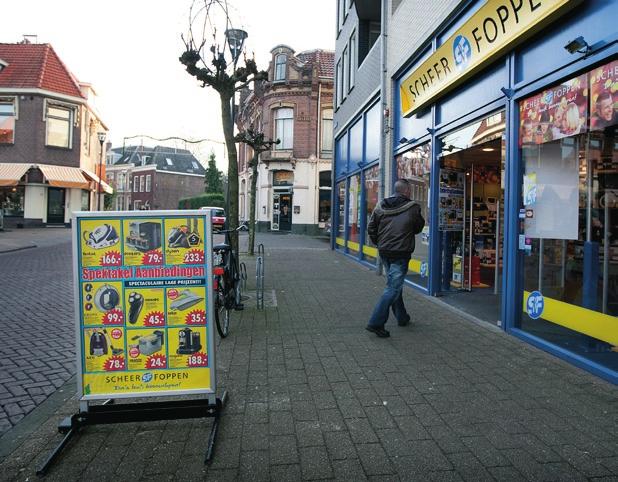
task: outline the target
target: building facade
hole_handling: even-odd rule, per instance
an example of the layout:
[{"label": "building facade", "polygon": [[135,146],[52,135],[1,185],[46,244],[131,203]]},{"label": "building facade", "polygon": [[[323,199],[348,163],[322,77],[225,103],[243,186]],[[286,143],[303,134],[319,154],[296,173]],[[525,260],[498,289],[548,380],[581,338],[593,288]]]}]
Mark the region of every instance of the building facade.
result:
[{"label": "building facade", "polygon": [[[105,154],[98,139],[98,133],[107,133],[107,128],[95,108],[96,92],[90,84],[78,82],[62,62],[50,44],[0,44],[0,205],[6,226],[29,226],[60,225],[69,223],[72,211],[96,209],[100,161]],[[111,188],[103,181],[101,189],[111,194]]]},{"label": "building facade", "polygon": [[[261,154],[258,172],[256,203],[256,219],[260,231],[278,231],[317,235],[325,232],[330,228],[331,193],[333,98],[333,52],[321,50],[306,51],[297,54],[288,46],[278,45],[271,52],[271,61],[268,68],[268,81],[258,83],[253,91],[244,91],[241,96],[237,124],[239,131],[252,127],[265,134],[266,138],[280,141],[273,149]],[[249,220],[250,192],[252,172],[250,164],[253,154],[250,148],[244,144],[239,144],[239,173],[240,219]]]},{"label": "building facade", "polygon": [[116,158],[116,163],[107,166],[107,182],[116,189],[116,194],[107,208],[113,210],[141,210],[178,209],[180,199],[198,195],[204,192],[205,169],[199,161],[187,150],[158,146],[151,148],[140,146],[129,146],[125,148],[113,148],[108,156],[109,161]]},{"label": "building facade", "polygon": [[350,48],[355,31],[361,32],[365,2],[338,2],[341,26],[335,61],[342,64],[342,74],[336,78],[342,97],[335,111],[334,215],[333,246],[342,253],[375,267],[377,252],[366,235],[367,220],[381,194],[389,195],[396,180],[404,177],[413,183],[413,196],[422,207],[427,222],[409,266],[408,283],[421,292],[433,296],[530,343],[613,382],[618,382],[618,301],[616,208],[614,180],[618,177],[618,144],[615,137],[618,120],[618,39],[613,20],[618,12],[617,2],[575,2],[563,0],[540,0],[532,2],[503,2],[495,0],[418,2],[402,0],[382,3],[382,30],[389,42],[380,50],[385,73],[380,91],[385,102],[381,143],[384,153],[375,160],[367,152],[375,152],[375,142],[366,128],[373,96],[342,98],[354,75],[358,86],[360,73],[345,75],[346,51],[361,52],[360,42]]}]

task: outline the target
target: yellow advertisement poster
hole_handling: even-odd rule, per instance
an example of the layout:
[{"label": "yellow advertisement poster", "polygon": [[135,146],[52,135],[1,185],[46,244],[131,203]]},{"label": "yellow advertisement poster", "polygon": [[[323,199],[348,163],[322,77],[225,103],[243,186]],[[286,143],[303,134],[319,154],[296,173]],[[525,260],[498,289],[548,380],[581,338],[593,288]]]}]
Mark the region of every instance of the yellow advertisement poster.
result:
[{"label": "yellow advertisement poster", "polygon": [[143,218],[141,219],[127,219],[123,221],[124,243],[124,264],[130,266],[150,266],[163,265],[162,238],[162,223],[161,219]]},{"label": "yellow advertisement poster", "polygon": [[165,311],[165,290],[162,288],[132,288],[125,291],[125,308],[127,327],[161,327],[166,324]]},{"label": "yellow advertisement poster", "polygon": [[126,367],[124,348],[124,329],[117,327],[111,327],[107,328],[88,328],[83,331],[83,344],[85,351],[85,358],[86,370],[90,372],[102,372],[123,371]]},{"label": "yellow advertisement poster", "polygon": [[204,241],[203,237],[204,229],[204,220],[200,217],[189,217],[185,218],[166,219],[164,222],[165,234],[165,241],[164,239],[166,264],[171,265],[179,265],[186,264],[191,265],[204,263]]},{"label": "yellow advertisement poster", "polygon": [[168,332],[169,340],[169,364],[170,368],[190,368],[208,366],[208,356],[204,347],[206,336],[206,327],[169,328]]},{"label": "yellow advertisement poster", "polygon": [[82,305],[84,325],[124,325],[124,316],[122,298],[123,291],[121,282],[88,282],[82,283]]},{"label": "yellow advertisement poster", "polygon": [[166,295],[167,299],[167,313],[166,317],[168,325],[204,325],[206,322],[206,295],[204,287],[194,287],[196,288],[167,289]]},{"label": "yellow advertisement poster", "polygon": [[120,241],[121,231],[121,224],[119,220],[93,220],[83,221],[80,226],[81,262],[83,266],[89,266],[93,267],[118,266],[122,266],[122,257]]},{"label": "yellow advertisement poster", "polygon": [[127,335],[128,357],[128,370],[154,369],[161,369],[167,367],[165,346],[165,330],[154,329],[127,329]]}]

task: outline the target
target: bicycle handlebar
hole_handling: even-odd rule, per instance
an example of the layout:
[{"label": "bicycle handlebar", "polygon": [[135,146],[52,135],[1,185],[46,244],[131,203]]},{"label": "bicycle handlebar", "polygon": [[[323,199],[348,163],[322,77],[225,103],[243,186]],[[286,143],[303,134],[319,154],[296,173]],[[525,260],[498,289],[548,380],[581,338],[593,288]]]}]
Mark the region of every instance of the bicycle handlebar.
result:
[{"label": "bicycle handlebar", "polygon": [[223,234],[228,234],[237,231],[248,230],[248,228],[244,225],[240,225],[235,229],[219,230],[218,233]]}]

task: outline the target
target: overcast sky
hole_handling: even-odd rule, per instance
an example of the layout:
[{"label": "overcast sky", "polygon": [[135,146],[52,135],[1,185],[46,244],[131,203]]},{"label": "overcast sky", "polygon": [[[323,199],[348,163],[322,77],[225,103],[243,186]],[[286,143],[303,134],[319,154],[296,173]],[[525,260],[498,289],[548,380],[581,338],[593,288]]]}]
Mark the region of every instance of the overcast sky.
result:
[{"label": "overcast sky", "polygon": [[[218,96],[213,90],[200,88],[197,82],[185,72],[178,59],[184,48],[179,35],[187,30],[190,0],[109,0],[105,2],[88,0],[23,0],[19,2],[3,2],[0,42],[18,42],[24,34],[37,34],[39,43],[51,43],[62,60],[79,80],[92,83],[99,96],[97,106],[109,128],[114,146],[122,146],[124,137],[140,134],[162,137],[176,136],[194,139],[208,138],[223,141]],[[335,0],[314,0],[308,3],[295,0],[228,0],[249,36],[246,43],[248,54],[254,52],[260,68],[266,68],[271,48],[280,43],[288,44],[298,52],[316,48],[335,49]],[[219,167],[223,168],[223,146],[212,143],[199,146],[204,158],[212,147],[217,154]]]}]

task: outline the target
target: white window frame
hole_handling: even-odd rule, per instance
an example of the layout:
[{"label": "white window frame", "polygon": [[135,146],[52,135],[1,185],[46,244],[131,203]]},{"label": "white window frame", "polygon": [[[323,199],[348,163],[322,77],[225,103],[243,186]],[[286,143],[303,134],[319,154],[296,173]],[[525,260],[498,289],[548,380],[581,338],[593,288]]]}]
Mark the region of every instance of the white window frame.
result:
[{"label": "white window frame", "polygon": [[[294,109],[291,107],[281,107],[274,110],[274,138],[280,140],[280,144],[275,144],[275,150],[292,150],[294,142]],[[280,133],[285,134],[286,130],[286,126],[291,123],[291,134],[289,138],[285,136],[281,136]],[[291,112],[291,117],[278,117],[284,113]]]},{"label": "white window frame", "polygon": [[135,176],[137,175],[133,176],[133,192],[138,192],[139,188],[139,176]]},{"label": "white window frame", "polygon": [[145,187],[145,191],[147,192],[151,192],[152,178],[152,176],[150,175],[146,175]]},{"label": "white window frame", "polygon": [[12,142],[8,143],[0,143],[6,145],[14,145],[16,136],[16,129],[17,125],[16,122],[18,119],[18,97],[0,97],[0,104],[8,105],[12,105],[13,109],[13,114],[5,114],[1,117],[13,117],[13,129]]},{"label": "white window frame", "polygon": [[346,46],[342,53],[342,68],[343,72],[342,95],[342,102],[346,97],[348,92],[349,86],[349,62],[348,47]]},{"label": "white window frame", "polygon": [[140,204],[141,204],[141,200],[134,200],[133,203],[133,210],[139,210]]},{"label": "white window frame", "polygon": [[351,91],[355,84],[355,75],[357,67],[357,62],[356,58],[358,57],[357,53],[356,42],[356,30],[354,30],[351,35],[349,41],[349,65],[348,80],[349,84],[347,92]]},{"label": "white window frame", "polygon": [[342,89],[342,77],[341,58],[337,61],[336,68],[336,83],[335,104],[335,108],[337,108],[341,105],[342,97],[341,93]]},{"label": "white window frame", "polygon": [[[333,149],[333,109],[322,109],[321,124],[321,147],[320,145],[321,152],[332,153]],[[330,140],[330,148],[325,147],[325,139]],[[324,135],[326,131],[328,131],[328,135]],[[326,128],[329,126],[328,130]]]},{"label": "white window frame", "polygon": [[140,175],[139,178],[139,192],[144,192],[144,190],[145,180],[143,175]]},{"label": "white window frame", "polygon": [[[46,99],[44,107],[45,137],[45,146],[50,147],[55,147],[63,149],[73,149],[73,130],[76,120],[76,110],[75,106],[70,105],[55,101],[51,102]],[[68,128],[68,146],[60,146],[49,143],[48,134],[48,127],[49,109],[52,108],[69,111]],[[64,121],[68,119],[62,119],[51,116],[51,118]]]},{"label": "white window frame", "polygon": [[[287,55],[283,54],[277,54],[275,57],[274,73],[273,77],[275,82],[285,81],[287,77]],[[281,73],[279,67],[283,65],[283,70]],[[279,62],[280,57],[284,59],[284,62]]]}]

